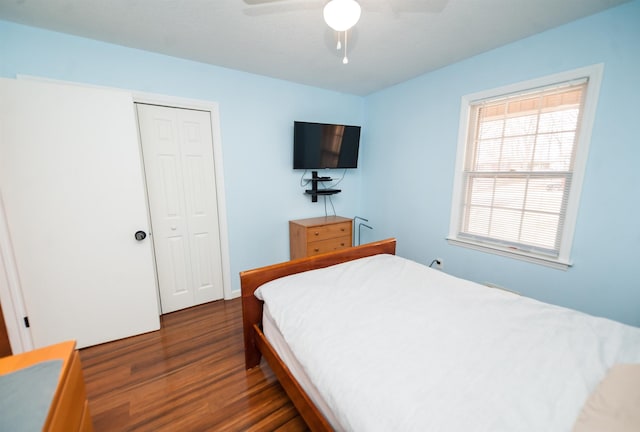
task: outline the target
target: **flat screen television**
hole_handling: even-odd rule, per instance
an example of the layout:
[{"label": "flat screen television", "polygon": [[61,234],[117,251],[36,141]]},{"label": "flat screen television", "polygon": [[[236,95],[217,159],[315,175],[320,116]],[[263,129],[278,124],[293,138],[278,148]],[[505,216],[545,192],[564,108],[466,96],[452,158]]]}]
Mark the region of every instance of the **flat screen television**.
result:
[{"label": "flat screen television", "polygon": [[293,169],[357,168],[359,146],[361,127],[357,126],[317,123],[294,121]]}]

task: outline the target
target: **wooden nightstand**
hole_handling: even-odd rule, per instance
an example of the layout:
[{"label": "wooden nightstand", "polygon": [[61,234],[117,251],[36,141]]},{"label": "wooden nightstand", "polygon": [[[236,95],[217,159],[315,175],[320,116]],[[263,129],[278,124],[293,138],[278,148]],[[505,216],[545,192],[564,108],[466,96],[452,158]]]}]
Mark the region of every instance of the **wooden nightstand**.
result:
[{"label": "wooden nightstand", "polygon": [[294,259],[311,256],[346,248],[352,246],[352,219],[338,216],[327,216],[305,219],[295,220],[289,221],[290,249],[290,258]]},{"label": "wooden nightstand", "polygon": [[[68,431],[93,432],[93,427],[85,387],[79,353],[75,348],[75,341],[67,341],[0,359],[0,374],[7,374],[25,369],[50,360],[60,360],[61,364],[56,387],[45,420],[41,431]],[[39,400],[34,406],[46,406],[46,400]],[[13,421],[19,421],[21,417],[17,416]],[[29,398],[32,405],[34,404],[33,398]],[[20,430],[20,424],[16,424]]]}]

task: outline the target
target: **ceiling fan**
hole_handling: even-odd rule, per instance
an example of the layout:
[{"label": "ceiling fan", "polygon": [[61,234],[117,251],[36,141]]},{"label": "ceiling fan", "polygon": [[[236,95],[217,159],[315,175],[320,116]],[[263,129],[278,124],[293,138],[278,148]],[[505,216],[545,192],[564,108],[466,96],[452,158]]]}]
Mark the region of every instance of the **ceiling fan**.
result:
[{"label": "ceiling fan", "polygon": [[[404,12],[440,12],[449,0],[327,0],[309,0],[302,2],[294,2],[290,0],[244,0],[245,4],[252,6],[272,5],[277,4],[282,5],[282,10],[292,10],[311,9],[323,7],[323,16],[326,24],[338,33],[336,48],[338,51],[344,49],[342,60],[343,64],[348,64],[347,49],[347,32],[359,21],[362,11],[361,2],[367,11],[382,12],[385,8],[396,14]],[[275,9],[269,8],[265,13],[273,13]]]},{"label": "ceiling fan", "polygon": [[[323,7],[323,17],[328,26],[343,36],[344,44],[344,49],[343,64],[348,64],[347,49],[347,31],[355,25],[360,18],[361,12],[361,8],[356,0],[331,0]],[[339,51],[342,47],[342,42],[339,36],[336,48]]]}]

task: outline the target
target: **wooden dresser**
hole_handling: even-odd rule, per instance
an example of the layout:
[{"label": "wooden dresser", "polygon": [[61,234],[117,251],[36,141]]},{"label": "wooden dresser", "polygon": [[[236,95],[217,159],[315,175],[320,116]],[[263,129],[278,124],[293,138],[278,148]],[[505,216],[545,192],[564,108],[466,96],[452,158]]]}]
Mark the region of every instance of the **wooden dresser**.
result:
[{"label": "wooden dresser", "polygon": [[338,216],[328,216],[296,220],[289,221],[290,251],[290,258],[293,259],[316,255],[352,246],[352,219]]},{"label": "wooden dresser", "polygon": [[79,353],[75,348],[75,341],[68,341],[16,355],[0,358],[0,374],[5,374],[23,369],[50,360],[63,360],[58,381],[42,431],[78,432],[92,432],[93,428],[87,400]]}]

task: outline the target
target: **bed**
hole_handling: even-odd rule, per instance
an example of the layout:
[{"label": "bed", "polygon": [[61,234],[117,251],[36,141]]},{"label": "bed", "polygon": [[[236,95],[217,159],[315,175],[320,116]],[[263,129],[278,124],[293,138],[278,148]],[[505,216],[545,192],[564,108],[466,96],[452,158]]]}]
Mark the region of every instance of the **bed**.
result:
[{"label": "bed", "polygon": [[365,431],[555,431],[640,430],[640,329],[462,280],[395,255],[394,238],[349,249],[242,272],[241,278],[246,368],[258,367],[263,355],[310,429],[316,431],[342,430]]}]

